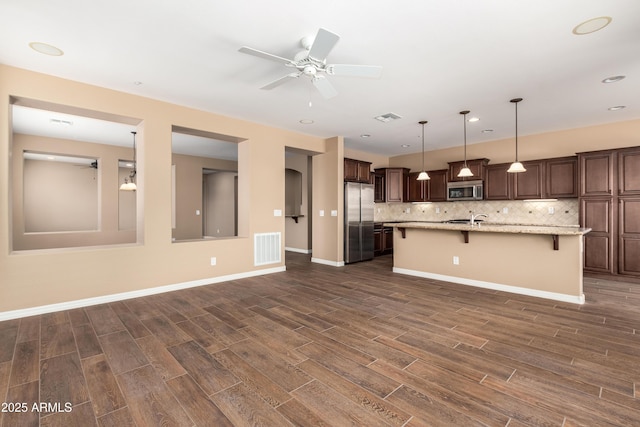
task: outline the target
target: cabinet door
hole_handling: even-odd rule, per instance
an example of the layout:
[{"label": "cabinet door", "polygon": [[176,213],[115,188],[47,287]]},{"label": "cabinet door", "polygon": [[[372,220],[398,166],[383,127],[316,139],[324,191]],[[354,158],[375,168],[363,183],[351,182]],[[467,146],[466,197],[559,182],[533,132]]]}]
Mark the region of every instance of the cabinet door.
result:
[{"label": "cabinet door", "polygon": [[640,195],[640,148],[633,148],[635,149],[621,150],[618,154],[618,178],[619,183],[618,188],[618,195],[623,196]]},{"label": "cabinet door", "polygon": [[427,184],[428,188],[427,196],[427,200],[432,202],[439,201],[447,201],[447,176],[448,172],[447,168],[442,170],[437,170],[429,171],[430,179]]},{"label": "cabinet door", "polygon": [[391,227],[385,227],[383,231],[383,238],[384,240],[383,245],[384,249],[384,253],[391,253],[393,250],[393,235],[394,229]]},{"label": "cabinet door", "polygon": [[581,205],[580,214],[580,223],[584,227],[590,228],[593,230],[584,236],[584,267],[585,271],[613,274],[614,270],[613,260],[614,258],[613,231],[612,198],[585,198],[580,201]]},{"label": "cabinet door", "polygon": [[519,200],[526,199],[538,199],[543,197],[543,179],[544,169],[542,161],[532,161],[530,162],[522,162],[527,172],[515,173],[513,178],[514,198]]},{"label": "cabinet door", "polygon": [[374,226],[374,255],[381,255],[384,249],[383,246],[384,246],[383,237],[383,229],[381,228],[375,228]]},{"label": "cabinet door", "polygon": [[386,178],[385,176],[386,184],[386,202],[403,202],[405,199],[405,169],[397,168],[391,168],[386,170]]},{"label": "cabinet door", "polygon": [[449,181],[451,182],[473,180],[484,180],[484,170],[489,160],[487,159],[475,159],[473,160],[468,160],[467,165],[473,174],[472,177],[465,178],[461,178],[457,176],[460,171],[464,166],[464,161],[457,162],[453,162],[449,163]]},{"label": "cabinet door", "polygon": [[579,154],[580,184],[580,196],[613,196],[613,191],[614,163],[613,161],[614,153],[610,152],[599,152],[595,153]]},{"label": "cabinet door", "polygon": [[357,160],[345,158],[344,161],[344,181],[358,181],[358,162]]},{"label": "cabinet door", "polygon": [[385,180],[385,176],[383,173],[379,173],[375,172],[374,175],[374,203],[381,203],[385,202],[386,193]]},{"label": "cabinet door", "polygon": [[578,176],[578,168],[577,157],[568,157],[564,158],[550,159],[546,161],[545,169],[546,179],[546,193],[545,197],[550,198],[574,198],[578,197],[578,184],[577,180]]},{"label": "cabinet door", "polygon": [[359,161],[357,163],[357,176],[358,182],[367,183],[369,182],[370,176],[370,169],[371,163]]},{"label": "cabinet door", "polygon": [[407,183],[408,193],[408,202],[418,202],[425,201],[427,197],[426,193],[427,181],[418,181],[417,178],[419,176],[419,172],[413,172],[408,175]]},{"label": "cabinet door", "polygon": [[508,200],[512,198],[511,181],[511,174],[506,173],[511,164],[498,164],[494,165],[488,165],[486,169],[486,176],[484,188],[486,200]]},{"label": "cabinet door", "polygon": [[632,198],[621,198],[619,204],[619,241],[618,264],[619,274],[630,275],[640,277],[640,197]]}]

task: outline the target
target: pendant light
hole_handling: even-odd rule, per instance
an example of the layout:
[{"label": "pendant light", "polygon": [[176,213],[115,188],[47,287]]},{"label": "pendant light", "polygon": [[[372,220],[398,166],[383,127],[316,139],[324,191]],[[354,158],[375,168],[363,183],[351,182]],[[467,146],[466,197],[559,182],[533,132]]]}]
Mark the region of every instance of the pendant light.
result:
[{"label": "pendant light", "polygon": [[514,98],[509,101],[515,104],[515,160],[510,166],[507,172],[512,173],[517,173],[526,172],[526,170],[522,164],[522,163],[518,161],[518,113],[517,106],[520,101],[522,101],[522,98]]},{"label": "pendant light", "polygon": [[129,175],[129,178],[125,177],[124,182],[120,187],[119,190],[126,191],[136,191],[137,187],[135,183],[135,178],[137,173],[136,166],[137,166],[136,161],[136,142],[135,140],[136,132],[132,130],[133,140],[133,152],[134,156],[133,161],[133,168]]},{"label": "pendant light", "polygon": [[417,180],[421,181],[424,180],[429,180],[430,178],[429,174],[425,171],[424,160],[424,125],[429,122],[425,120],[419,122],[420,125],[422,125],[422,170],[419,175],[418,174]]},{"label": "pendant light", "polygon": [[467,152],[466,145],[467,147],[466,126],[466,116],[470,111],[466,110],[459,113],[463,115],[464,131],[464,166],[460,171],[457,176],[460,177],[473,177],[473,174],[467,165]]}]

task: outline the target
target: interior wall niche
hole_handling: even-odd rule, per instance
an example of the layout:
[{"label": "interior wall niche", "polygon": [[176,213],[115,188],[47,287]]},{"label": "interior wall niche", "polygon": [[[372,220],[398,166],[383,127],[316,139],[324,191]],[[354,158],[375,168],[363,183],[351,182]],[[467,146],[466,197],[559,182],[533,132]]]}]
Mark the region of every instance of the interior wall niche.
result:
[{"label": "interior wall niche", "polygon": [[303,184],[302,179],[302,173],[294,169],[286,168],[285,171],[285,216],[292,217],[298,217],[301,215],[302,201],[302,188]]},{"label": "interior wall niche", "polygon": [[238,166],[238,144],[241,139],[225,135],[174,126],[172,136],[172,238],[174,242],[222,238],[230,238],[238,236],[238,229],[240,217],[238,210]]},{"label": "interior wall niche", "polygon": [[118,161],[132,158],[131,132],[136,130],[140,120],[40,101],[11,97],[11,136],[9,149],[12,153],[10,167],[10,204],[12,213],[11,230],[11,250],[17,251],[136,243],[142,219],[136,215],[137,193],[121,195],[119,189],[122,170]]}]

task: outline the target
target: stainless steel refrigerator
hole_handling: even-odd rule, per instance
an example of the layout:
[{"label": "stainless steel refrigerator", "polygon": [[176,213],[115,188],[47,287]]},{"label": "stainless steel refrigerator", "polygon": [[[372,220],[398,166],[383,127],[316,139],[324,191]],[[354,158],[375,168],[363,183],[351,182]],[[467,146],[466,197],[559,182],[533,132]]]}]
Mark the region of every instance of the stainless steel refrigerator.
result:
[{"label": "stainless steel refrigerator", "polygon": [[351,263],[373,259],[374,253],[374,186],[370,184],[352,183],[345,183],[344,194],[344,212],[345,216],[344,223],[344,251],[345,263]]}]

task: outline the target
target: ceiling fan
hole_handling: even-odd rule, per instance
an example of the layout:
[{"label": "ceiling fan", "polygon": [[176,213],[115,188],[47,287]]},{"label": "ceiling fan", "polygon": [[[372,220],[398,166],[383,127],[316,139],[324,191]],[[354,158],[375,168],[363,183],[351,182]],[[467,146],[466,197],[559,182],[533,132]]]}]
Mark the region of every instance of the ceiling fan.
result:
[{"label": "ceiling fan", "polygon": [[320,27],[315,37],[303,37],[300,42],[304,49],[295,55],[294,59],[289,59],[245,46],[240,48],[239,52],[278,62],[296,70],[260,88],[264,90],[270,90],[302,75],[310,76],[312,83],[324,98],[328,99],[337,95],[337,91],[324,75],[328,75],[375,78],[381,77],[382,66],[365,65],[331,64],[326,64],[326,58],[340,39],[338,35]]}]

